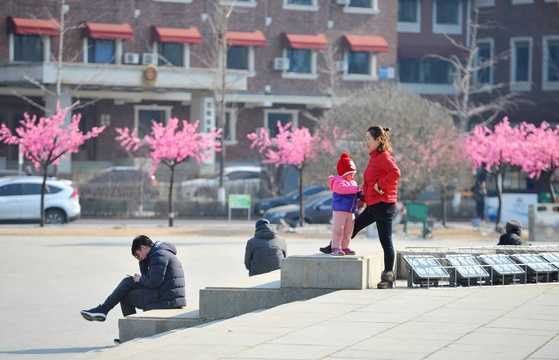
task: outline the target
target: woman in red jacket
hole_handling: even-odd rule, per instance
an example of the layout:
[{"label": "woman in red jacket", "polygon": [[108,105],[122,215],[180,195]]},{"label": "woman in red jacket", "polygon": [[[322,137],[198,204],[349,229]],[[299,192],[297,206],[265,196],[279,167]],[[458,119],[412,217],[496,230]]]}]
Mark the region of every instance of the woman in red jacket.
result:
[{"label": "woman in red jacket", "polygon": [[379,239],[384,251],[384,270],[381,276],[381,280],[378,284],[377,288],[393,288],[395,253],[392,241],[393,220],[396,209],[398,190],[398,183],[401,173],[392,156],[392,149],[389,143],[388,129],[376,125],[368,128],[366,135],[366,145],[370,155],[369,161],[363,176],[364,182],[363,187],[364,201],[367,207],[356,219],[352,239],[364,228],[376,222],[378,231]]},{"label": "woman in red jacket", "polygon": [[[392,232],[393,220],[396,208],[398,189],[398,180],[401,174],[391,154],[392,149],[389,143],[388,129],[376,125],[368,128],[366,134],[366,145],[370,155],[369,161],[364,173],[364,182],[362,192],[364,198],[360,204],[360,210],[366,203],[367,207],[358,216],[355,220],[352,239],[363,229],[376,222],[380,241],[384,252],[384,270],[381,276],[381,280],[376,286],[381,289],[392,288],[395,279],[393,270],[395,258],[395,253],[392,241]],[[331,245],[320,249],[321,252],[327,253],[331,252]]]}]

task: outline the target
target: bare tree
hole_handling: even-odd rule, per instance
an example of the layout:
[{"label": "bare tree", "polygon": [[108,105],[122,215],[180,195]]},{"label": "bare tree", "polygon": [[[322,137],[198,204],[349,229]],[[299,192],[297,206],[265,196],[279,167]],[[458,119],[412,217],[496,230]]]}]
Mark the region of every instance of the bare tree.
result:
[{"label": "bare tree", "polygon": [[447,99],[447,106],[452,114],[457,120],[459,128],[466,130],[471,119],[478,119],[482,125],[489,124],[505,112],[511,109],[517,108],[521,103],[530,103],[514,92],[503,92],[510,84],[502,82],[493,84],[488,82],[480,83],[475,79],[479,73],[492,68],[500,61],[509,58],[509,51],[505,51],[486,58],[480,57],[480,48],[478,42],[479,31],[497,27],[495,24],[479,24],[479,9],[474,6],[473,10],[474,14],[468,25],[471,33],[466,44],[445,34],[446,39],[462,54],[466,55],[465,59],[461,59],[458,55],[451,55],[447,57],[431,53],[429,57],[435,58],[451,64],[456,71],[453,84],[458,94]]}]

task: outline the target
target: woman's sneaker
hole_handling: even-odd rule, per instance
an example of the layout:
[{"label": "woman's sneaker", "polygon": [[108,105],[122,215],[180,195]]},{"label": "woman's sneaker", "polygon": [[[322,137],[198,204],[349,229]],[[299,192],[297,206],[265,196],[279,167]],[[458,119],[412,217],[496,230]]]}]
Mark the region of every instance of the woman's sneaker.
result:
[{"label": "woman's sneaker", "polygon": [[345,248],[347,249],[342,249],[342,250],[345,254],[346,255],[355,255],[356,253],[355,251],[349,248]]},{"label": "woman's sneaker", "polygon": [[345,254],[345,253],[342,249],[338,248],[332,248],[331,254],[329,255],[334,256],[344,256]]}]

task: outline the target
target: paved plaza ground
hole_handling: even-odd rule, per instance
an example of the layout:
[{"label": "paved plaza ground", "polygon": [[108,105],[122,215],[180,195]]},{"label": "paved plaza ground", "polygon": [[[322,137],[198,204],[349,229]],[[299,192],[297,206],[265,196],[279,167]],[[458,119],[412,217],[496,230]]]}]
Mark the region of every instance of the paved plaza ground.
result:
[{"label": "paved plaza ground", "polygon": [[[137,262],[130,254],[130,243],[135,235],[146,234],[154,239],[173,242],[177,246],[187,279],[187,301],[197,302],[199,289],[248,276],[243,261],[245,242],[254,232],[253,221],[176,221],[174,229],[168,229],[166,221],[84,220],[62,227],[39,228],[34,225],[0,225],[0,245],[4,256],[0,264],[2,297],[0,304],[0,359],[29,359],[120,358],[151,359],[162,351],[161,359],[276,359],[469,358],[479,358],[479,351],[489,351],[487,358],[528,359],[557,359],[559,352],[559,288],[558,283],[486,288],[409,289],[402,287],[384,292],[378,290],[342,291],[306,302],[298,302],[220,322],[198,329],[188,329],[154,339],[142,339],[115,347],[112,340],[118,336],[119,309],[113,309],[105,323],[88,323],[79,314],[80,310],[93,307],[101,303],[122,277],[137,270]],[[488,228],[476,233],[468,224],[451,225],[450,230],[436,230],[432,238],[424,239],[416,234],[396,232],[394,241],[397,249],[409,247],[434,247],[493,246],[499,237]],[[329,241],[329,226],[318,226],[280,234],[287,238],[289,255],[313,254]],[[381,251],[377,239],[363,235],[351,244],[363,256]]]}]

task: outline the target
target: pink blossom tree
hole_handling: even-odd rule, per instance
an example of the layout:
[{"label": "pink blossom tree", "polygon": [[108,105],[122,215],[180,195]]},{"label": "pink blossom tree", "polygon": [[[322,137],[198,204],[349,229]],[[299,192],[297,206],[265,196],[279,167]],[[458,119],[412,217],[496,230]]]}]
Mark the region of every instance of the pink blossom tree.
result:
[{"label": "pink blossom tree", "polygon": [[279,120],[277,124],[279,132],[274,138],[270,138],[268,132],[262,127],[258,133],[253,133],[246,135],[252,142],[251,149],[257,148],[264,158],[263,163],[271,163],[278,167],[282,165],[292,165],[297,169],[299,177],[298,185],[299,189],[299,204],[300,208],[299,219],[299,225],[303,227],[305,216],[303,202],[303,169],[316,157],[319,152],[326,152],[334,154],[334,148],[333,144],[338,137],[336,129],[330,132],[327,126],[319,126],[314,135],[312,135],[309,129],[304,127],[291,129],[293,123],[289,122],[284,127]]},{"label": "pink blossom tree", "polygon": [[420,141],[414,135],[407,135],[405,140],[406,146],[416,148],[416,152],[406,152],[399,161],[400,167],[405,176],[411,176],[417,179],[425,179],[430,184],[417,184],[421,189],[432,184],[439,186],[442,210],[442,224],[446,227],[447,219],[447,197],[452,194],[450,189],[462,189],[469,185],[471,173],[474,167],[466,148],[465,138],[456,127],[440,127],[428,133]]},{"label": "pink blossom tree", "polygon": [[168,211],[169,227],[173,226],[174,213],[173,210],[173,194],[174,172],[176,166],[191,157],[195,158],[198,163],[211,157],[211,150],[220,151],[220,144],[218,140],[221,136],[221,129],[218,130],[214,129],[207,133],[197,131],[199,124],[198,120],[191,124],[182,119],[182,129],[179,129],[179,119],[175,117],[169,119],[167,126],[152,120],[152,128],[151,135],[144,136],[143,141],[136,136],[136,130],[131,131],[127,128],[117,128],[116,131],[120,134],[115,139],[120,142],[122,147],[134,152],[138,150],[142,145],[146,144],[150,150],[149,154],[153,161],[153,163],[149,171],[150,176],[154,174],[159,163],[161,163],[169,168],[171,172],[168,200]]},{"label": "pink blossom tree", "polygon": [[98,127],[94,127],[88,132],[84,134],[79,128],[81,117],[80,113],[73,115],[70,125],[65,127],[64,121],[68,108],[62,109],[58,106],[57,112],[47,117],[40,117],[38,121],[36,116],[31,117],[25,112],[24,119],[20,121],[21,127],[15,129],[16,135],[12,134],[11,130],[3,123],[0,128],[0,140],[8,144],[19,145],[24,156],[32,162],[36,170],[42,169],[43,173],[43,181],[42,185],[40,207],[41,213],[40,226],[43,227],[45,223],[44,203],[44,199],[48,169],[50,165],[58,165],[61,158],[65,158],[67,153],[76,153],[81,145],[87,140],[98,136],[105,128],[105,126]]},{"label": "pink blossom tree", "polygon": [[502,190],[500,186],[503,170],[509,165],[516,165],[519,156],[522,152],[522,146],[524,142],[524,135],[519,127],[511,127],[507,117],[504,117],[502,121],[494,126],[492,130],[486,126],[476,126],[466,140],[466,147],[471,156],[476,168],[484,168],[487,172],[493,176],[498,199],[498,209],[496,223],[496,231],[501,220],[502,206]]},{"label": "pink blossom tree", "polygon": [[557,200],[553,185],[553,180],[559,168],[559,125],[554,129],[546,122],[542,122],[539,128],[533,124],[524,122],[520,126],[520,130],[525,140],[522,145],[520,154],[514,160],[513,164],[521,167],[522,171],[528,173],[530,177],[538,179],[543,173],[547,173],[548,186],[553,204]]}]

